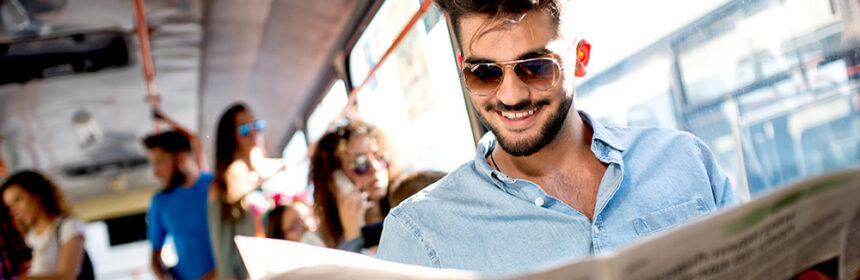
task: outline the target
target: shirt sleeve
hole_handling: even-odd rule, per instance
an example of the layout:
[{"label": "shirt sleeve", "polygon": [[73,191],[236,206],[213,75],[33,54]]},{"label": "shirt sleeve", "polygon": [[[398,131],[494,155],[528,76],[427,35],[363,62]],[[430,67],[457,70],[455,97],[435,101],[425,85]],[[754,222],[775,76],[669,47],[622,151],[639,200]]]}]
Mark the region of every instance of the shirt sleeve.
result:
[{"label": "shirt sleeve", "polygon": [[157,195],[151,201],[150,207],[147,213],[147,236],[152,246],[153,250],[160,250],[164,244],[166,233],[159,217],[160,208],[158,204]]},{"label": "shirt sleeve", "polygon": [[80,236],[84,236],[84,230],[85,230],[83,222],[79,219],[72,217],[64,219],[63,223],[60,227],[60,243],[64,243],[75,237]]},{"label": "shirt sleeve", "polygon": [[377,257],[384,260],[408,264],[412,264],[440,268],[439,262],[431,262],[429,249],[432,253],[432,249],[429,245],[425,246],[425,242],[421,242],[416,236],[414,231],[410,231],[403,223],[400,217],[389,214],[384,221],[383,229],[377,253]]},{"label": "shirt sleeve", "polygon": [[738,202],[731,182],[717,162],[713,153],[712,152],[703,141],[696,137],[691,135],[695,145],[699,150],[701,159],[705,167],[711,186],[715,202],[718,208],[723,208],[727,206],[733,205]]}]

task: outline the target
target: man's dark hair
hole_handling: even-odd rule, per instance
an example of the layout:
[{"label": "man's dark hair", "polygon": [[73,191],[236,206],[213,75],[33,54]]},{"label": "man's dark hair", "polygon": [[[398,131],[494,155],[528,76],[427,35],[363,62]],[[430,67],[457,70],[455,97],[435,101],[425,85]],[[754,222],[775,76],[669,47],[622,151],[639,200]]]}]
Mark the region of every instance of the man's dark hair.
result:
[{"label": "man's dark hair", "polygon": [[[553,26],[557,29],[561,19],[561,2],[566,0],[436,0],[437,5],[450,16],[455,33],[459,39],[460,31],[460,27],[459,23],[462,17],[471,14],[485,15],[491,18],[502,19],[518,19],[523,15],[532,11],[544,11],[551,15]],[[486,26],[480,29],[486,29]]]},{"label": "man's dark hair", "polygon": [[159,148],[169,153],[190,152],[191,150],[191,145],[189,140],[186,136],[179,132],[173,131],[168,131],[163,133],[147,136],[143,141],[144,146],[149,149]]},{"label": "man's dark hair", "polygon": [[[175,131],[168,131],[162,133],[153,135],[146,137],[143,141],[144,146],[149,150],[157,148],[161,149],[168,153],[175,155],[181,152],[191,152],[191,145],[189,139],[182,133]],[[178,167],[174,166],[174,169],[163,191],[166,193],[170,192],[186,181],[187,176],[177,169]],[[174,164],[176,164],[176,160],[174,157]]]}]

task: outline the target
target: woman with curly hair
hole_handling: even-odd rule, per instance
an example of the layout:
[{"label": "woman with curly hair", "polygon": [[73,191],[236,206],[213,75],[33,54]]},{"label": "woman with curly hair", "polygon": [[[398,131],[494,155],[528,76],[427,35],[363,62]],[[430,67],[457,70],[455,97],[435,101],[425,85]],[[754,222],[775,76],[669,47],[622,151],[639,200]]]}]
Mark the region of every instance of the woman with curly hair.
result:
[{"label": "woman with curly hair", "polygon": [[318,141],[311,157],[310,179],[314,185],[314,207],[320,221],[319,235],[328,247],[354,251],[374,252],[381,233],[381,223],[388,211],[387,191],[389,183],[396,173],[392,160],[392,150],[383,132],[372,125],[357,121],[352,122],[326,134]]}]

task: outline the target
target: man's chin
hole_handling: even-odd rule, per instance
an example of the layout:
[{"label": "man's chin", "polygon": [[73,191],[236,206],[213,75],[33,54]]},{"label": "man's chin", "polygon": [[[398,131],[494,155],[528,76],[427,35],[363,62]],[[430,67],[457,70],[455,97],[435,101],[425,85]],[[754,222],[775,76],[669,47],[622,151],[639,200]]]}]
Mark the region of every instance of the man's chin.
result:
[{"label": "man's chin", "polygon": [[535,148],[537,140],[536,138],[512,141],[508,139],[496,137],[500,147],[507,153],[516,157],[530,156],[540,150],[540,148]]}]

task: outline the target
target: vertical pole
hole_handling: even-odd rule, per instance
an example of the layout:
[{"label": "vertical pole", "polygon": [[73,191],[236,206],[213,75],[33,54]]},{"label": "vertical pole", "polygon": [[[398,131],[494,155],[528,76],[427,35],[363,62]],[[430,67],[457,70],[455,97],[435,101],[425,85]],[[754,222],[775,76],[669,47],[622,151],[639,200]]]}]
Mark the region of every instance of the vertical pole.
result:
[{"label": "vertical pole", "polygon": [[[142,58],[143,66],[143,74],[147,89],[147,101],[153,111],[158,109],[160,100],[158,96],[157,89],[154,78],[155,76],[155,72],[149,41],[149,32],[145,14],[145,8],[143,0],[134,0],[135,11],[137,30]],[[158,122],[154,122],[154,130],[156,133],[160,131],[160,126]]]},{"label": "vertical pole", "polygon": [[3,137],[4,136],[0,135],[0,178],[3,178],[7,177],[8,173],[8,171],[5,164],[2,153],[2,147]]}]

